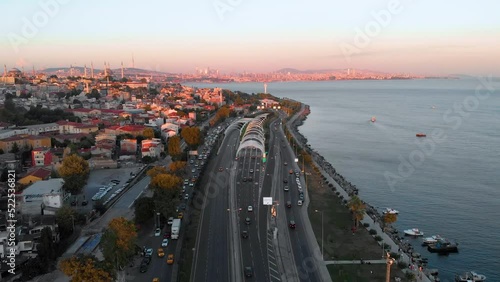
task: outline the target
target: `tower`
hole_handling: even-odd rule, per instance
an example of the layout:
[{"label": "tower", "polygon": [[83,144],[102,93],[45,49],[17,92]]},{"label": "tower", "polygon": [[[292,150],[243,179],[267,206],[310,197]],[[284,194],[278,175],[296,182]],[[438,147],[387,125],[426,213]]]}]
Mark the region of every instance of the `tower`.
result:
[{"label": "tower", "polygon": [[36,75],[34,65],[32,67],[32,75],[35,76]]},{"label": "tower", "polygon": [[108,75],[106,62],[104,62],[104,76],[107,77]]},{"label": "tower", "polygon": [[124,71],[123,62],[121,62],[121,77],[123,80],[124,76]]},{"label": "tower", "polygon": [[87,78],[87,72],[86,63],[84,66],[84,78]]},{"label": "tower", "polygon": [[91,62],[91,76],[92,80],[94,77],[94,73],[93,62]]},{"label": "tower", "polygon": [[348,68],[347,70],[347,74],[349,77],[350,73],[350,68]]},{"label": "tower", "polygon": [[5,63],[4,66],[4,72],[3,76],[6,77],[7,75],[7,69]]},{"label": "tower", "polygon": [[132,68],[135,68],[135,64],[133,52],[132,54]]},{"label": "tower", "polygon": [[70,65],[70,76],[73,76],[73,67],[74,66]]},{"label": "tower", "polygon": [[267,83],[264,83],[264,94],[267,94]]}]

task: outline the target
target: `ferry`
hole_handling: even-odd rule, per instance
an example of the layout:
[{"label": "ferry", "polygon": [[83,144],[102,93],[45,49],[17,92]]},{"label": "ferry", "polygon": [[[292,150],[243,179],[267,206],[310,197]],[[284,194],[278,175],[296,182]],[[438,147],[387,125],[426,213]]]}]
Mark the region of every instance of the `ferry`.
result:
[{"label": "ferry", "polygon": [[416,137],[426,137],[426,134],[422,133],[418,133],[417,132]]}]

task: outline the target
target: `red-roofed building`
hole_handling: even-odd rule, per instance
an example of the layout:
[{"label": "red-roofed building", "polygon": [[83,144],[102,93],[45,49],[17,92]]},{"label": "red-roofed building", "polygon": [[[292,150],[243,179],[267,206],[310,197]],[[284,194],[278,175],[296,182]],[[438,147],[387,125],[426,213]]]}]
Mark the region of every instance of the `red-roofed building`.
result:
[{"label": "red-roofed building", "polygon": [[135,137],[141,135],[143,135],[143,131],[147,127],[143,125],[125,125],[123,126],[112,126],[108,128],[105,128],[105,133],[108,134],[116,135],[125,134],[130,134]]},{"label": "red-roofed building", "polygon": [[33,167],[42,166],[48,166],[52,164],[52,155],[51,148],[45,147],[39,147],[41,148],[36,148],[32,150],[32,165]]},{"label": "red-roofed building", "polygon": [[50,169],[42,168],[36,168],[30,172],[25,176],[18,181],[20,183],[24,185],[28,185],[34,183],[38,181],[50,179],[51,171]]}]

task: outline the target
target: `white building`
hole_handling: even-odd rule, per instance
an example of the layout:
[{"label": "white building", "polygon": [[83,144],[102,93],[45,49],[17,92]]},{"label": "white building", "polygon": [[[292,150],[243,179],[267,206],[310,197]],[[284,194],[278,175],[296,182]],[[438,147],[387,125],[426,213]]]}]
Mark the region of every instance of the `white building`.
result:
[{"label": "white building", "polygon": [[22,194],[21,211],[22,214],[31,214],[35,215],[42,214],[54,214],[58,209],[62,207],[64,200],[70,196],[70,195],[64,192],[63,187],[64,182],[62,178],[55,178],[47,180],[38,181],[33,184],[24,190]]}]

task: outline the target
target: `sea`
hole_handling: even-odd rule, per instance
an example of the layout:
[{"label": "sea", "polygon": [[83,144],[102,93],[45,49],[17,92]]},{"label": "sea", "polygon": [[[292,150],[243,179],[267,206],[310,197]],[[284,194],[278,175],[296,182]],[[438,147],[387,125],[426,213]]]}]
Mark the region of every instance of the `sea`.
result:
[{"label": "sea", "polygon": [[[459,243],[459,252],[447,255],[430,253],[420,245],[422,239],[406,238],[422,256],[428,258],[428,268],[438,268],[441,281],[453,281],[456,274],[473,270],[487,276],[487,281],[500,282],[500,79],[470,77],[457,79],[379,80],[359,80],[312,82],[279,82],[267,83],[267,92],[275,96],[297,100],[310,106],[311,112],[299,130],[307,139],[312,148],[322,155],[337,171],[358,188],[360,197],[369,204],[381,210],[388,207],[399,211],[398,221],[393,225],[400,231],[418,227],[426,236],[439,235]],[[263,83],[225,83],[221,84],[185,83],[189,86],[202,87],[218,87],[250,93],[262,93],[265,89]],[[417,138],[416,133],[424,133],[427,137]],[[377,121],[371,122],[373,116]]]}]

